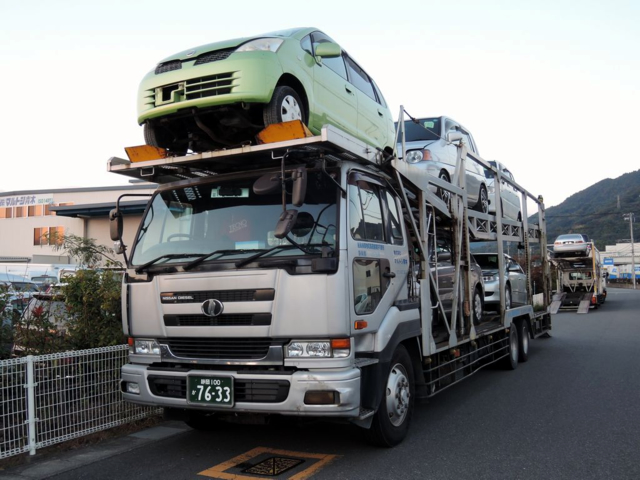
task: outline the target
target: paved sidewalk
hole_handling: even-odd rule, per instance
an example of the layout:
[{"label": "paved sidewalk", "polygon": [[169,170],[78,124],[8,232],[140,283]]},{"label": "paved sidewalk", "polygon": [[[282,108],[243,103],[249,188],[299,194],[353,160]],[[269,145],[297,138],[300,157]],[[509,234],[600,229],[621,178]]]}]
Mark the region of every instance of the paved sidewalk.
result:
[{"label": "paved sidewalk", "polygon": [[129,435],[109,440],[77,450],[71,450],[39,458],[37,453],[29,463],[8,469],[0,472],[0,480],[37,480],[49,478],[55,475],[83,467],[92,463],[130,451],[156,441],[162,440],[172,436],[181,434],[191,429],[181,422],[168,421],[157,426],[151,427]]}]

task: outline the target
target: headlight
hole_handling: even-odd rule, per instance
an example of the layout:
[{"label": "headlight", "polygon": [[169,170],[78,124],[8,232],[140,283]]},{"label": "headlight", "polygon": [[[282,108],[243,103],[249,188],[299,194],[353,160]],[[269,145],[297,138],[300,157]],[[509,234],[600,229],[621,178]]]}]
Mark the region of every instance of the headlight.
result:
[{"label": "headlight", "polygon": [[491,282],[495,280],[496,278],[495,276],[491,275],[489,276],[483,276],[483,281],[486,282]]},{"label": "headlight", "polygon": [[279,38],[262,38],[247,42],[236,49],[235,52],[267,51],[277,52],[284,40]]},{"label": "headlight", "polygon": [[135,339],[134,344],[133,353],[143,355],[160,355],[160,347],[156,340],[145,340]]},{"label": "headlight", "polygon": [[421,150],[414,150],[407,152],[406,157],[407,164],[408,163],[409,163],[413,164],[418,163],[424,159],[423,154]]},{"label": "headlight", "polygon": [[350,339],[333,339],[331,340],[314,341],[302,340],[293,340],[290,344],[285,347],[285,356],[289,358],[347,358],[350,354]]}]

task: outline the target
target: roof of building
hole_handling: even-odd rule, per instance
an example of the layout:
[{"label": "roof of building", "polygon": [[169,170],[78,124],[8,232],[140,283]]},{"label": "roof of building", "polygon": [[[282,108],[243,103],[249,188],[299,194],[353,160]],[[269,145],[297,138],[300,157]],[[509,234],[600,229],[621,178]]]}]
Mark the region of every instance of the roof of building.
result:
[{"label": "roof of building", "polygon": [[0,197],[4,196],[25,195],[29,194],[33,195],[38,194],[72,193],[89,192],[114,191],[123,190],[145,190],[154,189],[158,186],[154,183],[137,183],[135,184],[128,184],[117,186],[91,187],[66,188],[58,189],[21,190],[17,191],[0,191]]},{"label": "roof of building", "polygon": [[[60,216],[80,218],[97,217],[107,217],[110,211],[116,208],[116,202],[86,204],[51,207],[51,210],[56,212],[56,215]],[[125,215],[143,214],[147,203],[146,199],[141,201],[121,202],[119,206],[121,212]]]}]

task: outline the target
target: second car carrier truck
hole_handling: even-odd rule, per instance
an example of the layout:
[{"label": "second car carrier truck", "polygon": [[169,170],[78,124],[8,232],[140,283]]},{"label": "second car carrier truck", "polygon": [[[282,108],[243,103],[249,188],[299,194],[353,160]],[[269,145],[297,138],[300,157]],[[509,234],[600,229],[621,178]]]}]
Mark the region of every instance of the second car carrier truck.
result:
[{"label": "second car carrier truck", "polygon": [[[125,256],[127,269],[123,282],[123,327],[131,346],[129,361],[122,369],[123,398],[138,404],[164,407],[167,414],[199,429],[211,428],[220,417],[242,415],[290,415],[349,421],[363,428],[373,444],[395,446],[406,436],[415,404],[436,394],[496,361],[511,369],[527,359],[530,340],[550,331],[549,286],[545,281],[541,310],[532,308],[529,248],[534,242],[546,246],[544,208],[541,200],[514,183],[522,197],[522,223],[501,219],[498,191],[496,216],[468,210],[464,175],[456,175],[450,184],[394,157],[389,157],[332,126],[325,126],[320,135],[214,152],[133,162],[113,157],[108,164],[112,172],[160,184],[149,201],[132,246],[122,245],[122,214],[118,208],[111,212],[112,236]],[[493,241],[501,259],[504,240],[523,244],[530,304],[505,311],[503,302],[498,316],[483,317],[483,287],[472,280],[470,244],[475,241]],[[458,172],[465,172],[465,162],[478,162],[486,169],[492,166],[468,152],[460,134],[450,131],[447,140],[458,145]],[[527,199],[536,206],[538,212],[527,212]],[[449,265],[450,276],[439,275]],[[538,222],[526,222],[535,213]],[[548,279],[549,265],[543,260]]]}]

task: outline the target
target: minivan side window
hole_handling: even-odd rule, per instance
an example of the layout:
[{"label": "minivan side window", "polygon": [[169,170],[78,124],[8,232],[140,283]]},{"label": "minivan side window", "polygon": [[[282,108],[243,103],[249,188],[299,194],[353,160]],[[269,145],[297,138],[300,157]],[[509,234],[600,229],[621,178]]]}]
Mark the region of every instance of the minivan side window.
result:
[{"label": "minivan side window", "polygon": [[379,102],[382,106],[387,107],[386,101],[385,100],[376,84],[373,79],[370,79],[373,86],[375,90],[376,94],[378,98],[378,104]]},{"label": "minivan side window", "polygon": [[374,91],[373,86],[370,81],[368,76],[350,57],[346,56],[346,60],[348,68],[349,74],[349,80],[353,85],[375,101],[377,102],[376,95]]},{"label": "minivan side window", "polygon": [[[329,58],[322,57],[322,65],[327,67],[346,80],[347,78],[347,73],[344,60],[342,56],[337,57]],[[313,47],[314,55],[315,53],[315,49],[318,44],[330,42],[331,43],[335,43],[331,38],[324,34],[320,32],[312,32]]]},{"label": "minivan side window", "polygon": [[306,35],[300,42],[301,48],[308,53],[313,56],[313,52],[311,40],[310,35]]}]

